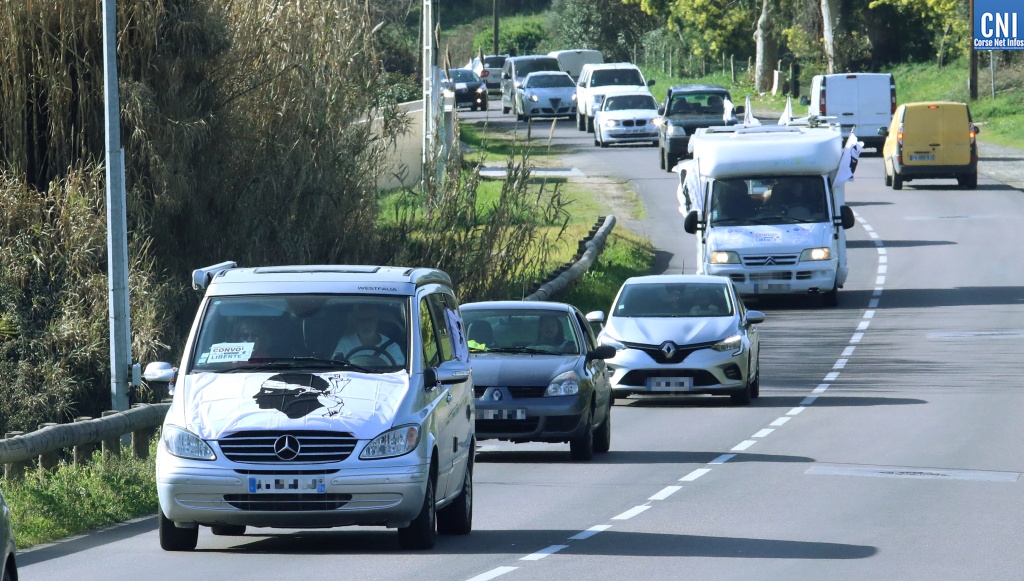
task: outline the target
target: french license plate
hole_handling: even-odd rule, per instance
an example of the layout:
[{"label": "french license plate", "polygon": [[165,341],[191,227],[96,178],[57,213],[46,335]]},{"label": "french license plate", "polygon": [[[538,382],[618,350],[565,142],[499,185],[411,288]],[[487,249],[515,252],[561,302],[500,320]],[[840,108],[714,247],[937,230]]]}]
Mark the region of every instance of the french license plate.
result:
[{"label": "french license plate", "polygon": [[790,290],[790,284],[780,283],[773,283],[769,284],[763,284],[764,289],[769,291],[776,290],[774,291],[783,290]]},{"label": "french license plate", "polygon": [[688,391],[693,389],[693,377],[648,377],[646,380],[646,386],[648,391]]},{"label": "french license plate", "polygon": [[293,493],[322,494],[326,493],[325,476],[274,476],[250,476],[248,482],[250,494],[271,493]]},{"label": "french license plate", "polygon": [[505,409],[499,410],[487,409],[483,410],[477,409],[478,418],[487,420],[492,419],[522,420],[526,419],[526,409]]},{"label": "french license plate", "polygon": [[912,155],[908,156],[910,161],[935,161],[935,155]]}]

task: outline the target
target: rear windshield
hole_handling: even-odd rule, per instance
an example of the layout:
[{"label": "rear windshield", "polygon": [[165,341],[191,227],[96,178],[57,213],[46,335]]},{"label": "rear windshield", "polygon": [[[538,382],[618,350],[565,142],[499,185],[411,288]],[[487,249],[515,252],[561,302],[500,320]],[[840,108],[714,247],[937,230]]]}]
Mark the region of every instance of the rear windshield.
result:
[{"label": "rear windshield", "polygon": [[489,56],[484,58],[484,66],[488,68],[502,68],[504,65],[507,57],[503,56]]},{"label": "rear windshield", "polygon": [[649,317],[653,318],[676,317],[732,316],[733,306],[728,288],[722,283],[643,283],[625,285],[612,308],[612,317]]},{"label": "rear windshield", "polygon": [[710,213],[710,226],[738,226],[819,223],[828,221],[827,201],[823,178],[819,176],[787,176],[777,177],[719,179],[713,183]]},{"label": "rear windshield", "polygon": [[946,122],[959,123],[963,123],[965,127],[969,122],[970,118],[968,109],[964,104],[949,103],[945,104],[919,105],[911,107],[907,107],[904,116],[904,122],[909,123],[913,122],[924,123],[929,123],[933,120],[941,119]]},{"label": "rear windshield", "polygon": [[689,93],[672,95],[667,111],[667,115],[713,115],[720,116],[724,114],[724,101],[729,98],[728,93],[714,92],[705,93]]},{"label": "rear windshield", "polygon": [[595,70],[591,77],[591,87],[601,86],[624,85],[630,85],[639,86],[645,84],[638,69],[610,69],[606,70]]},{"label": "rear windshield", "polygon": [[615,111],[641,109],[657,109],[657,104],[653,96],[645,95],[620,95],[607,97],[604,102],[603,110],[608,111]]},{"label": "rear windshield", "polygon": [[451,79],[456,82],[480,82],[479,76],[473,71],[465,69],[451,69],[449,72]]},{"label": "rear windshield", "polygon": [[528,88],[552,88],[567,87],[571,88],[576,86],[568,75],[561,74],[557,75],[546,75],[535,75],[530,78],[525,86]]},{"label": "rear windshield", "polygon": [[516,62],[516,75],[521,78],[532,72],[543,71],[562,71],[556,58],[549,57],[543,57],[545,58],[527,59]]}]

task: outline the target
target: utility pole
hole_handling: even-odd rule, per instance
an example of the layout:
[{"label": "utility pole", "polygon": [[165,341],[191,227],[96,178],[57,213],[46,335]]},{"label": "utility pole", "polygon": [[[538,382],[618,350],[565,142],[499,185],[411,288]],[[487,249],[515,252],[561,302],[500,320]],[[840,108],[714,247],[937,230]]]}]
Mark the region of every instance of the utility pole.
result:
[{"label": "utility pole", "polygon": [[969,0],[969,17],[972,28],[972,33],[969,37],[970,46],[969,49],[969,77],[968,82],[969,96],[969,100],[974,101],[978,99],[977,74],[977,54],[974,45],[974,40],[976,32],[973,30],[975,18],[974,13],[975,4],[974,0]]},{"label": "utility pole", "polygon": [[498,40],[499,30],[498,5],[498,0],[493,0],[493,53],[495,55],[499,54],[499,38]]},{"label": "utility pole", "polygon": [[123,411],[128,409],[128,382],[135,383],[139,367],[132,365],[129,308],[127,234],[124,153],[120,140],[120,130],[117,61],[116,0],[102,0],[103,10],[103,37],[105,117],[107,236],[110,341],[111,398],[113,411]]}]

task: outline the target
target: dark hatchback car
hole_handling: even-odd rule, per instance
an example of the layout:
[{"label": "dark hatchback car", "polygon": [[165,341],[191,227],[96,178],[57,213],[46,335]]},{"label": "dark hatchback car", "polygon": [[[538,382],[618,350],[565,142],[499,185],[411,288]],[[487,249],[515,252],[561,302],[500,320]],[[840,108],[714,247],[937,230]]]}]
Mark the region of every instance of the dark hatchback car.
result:
[{"label": "dark hatchback car", "polygon": [[666,92],[666,97],[658,110],[660,117],[655,121],[659,129],[659,153],[661,169],[672,171],[673,166],[681,159],[686,157],[690,138],[697,129],[706,127],[732,125],[737,123],[736,114],[742,114],[745,109],[741,106],[736,108],[727,116],[725,102],[731,102],[730,94],[726,88],[714,85],[682,85],[669,87]]},{"label": "dark hatchback car", "polygon": [[445,72],[441,87],[446,91],[453,91],[456,107],[470,107],[472,111],[481,110],[486,111],[488,107],[488,95],[486,83],[473,70],[463,69],[451,69]]},{"label": "dark hatchback car", "polygon": [[590,460],[595,452],[607,452],[610,447],[612,398],[604,360],[615,355],[614,347],[598,347],[589,323],[577,308],[562,303],[511,301],[493,301],[464,304],[461,309],[467,332],[476,399],[476,436],[478,440],[496,439],[514,442],[568,442],[573,460]]}]

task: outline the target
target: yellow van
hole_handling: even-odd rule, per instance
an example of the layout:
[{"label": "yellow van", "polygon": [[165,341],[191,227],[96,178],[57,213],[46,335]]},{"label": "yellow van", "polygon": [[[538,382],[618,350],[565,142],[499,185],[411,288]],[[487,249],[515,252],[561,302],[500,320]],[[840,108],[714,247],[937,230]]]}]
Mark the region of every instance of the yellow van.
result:
[{"label": "yellow van", "polygon": [[900,105],[894,113],[889,127],[878,130],[886,138],[882,150],[885,173],[885,184],[896,190],[902,189],[903,183],[915,179],[947,178],[956,179],[960,188],[973,189],[977,187],[977,153],[976,136],[979,130],[972,122],[969,109],[965,103],[949,102],[920,102]]}]

